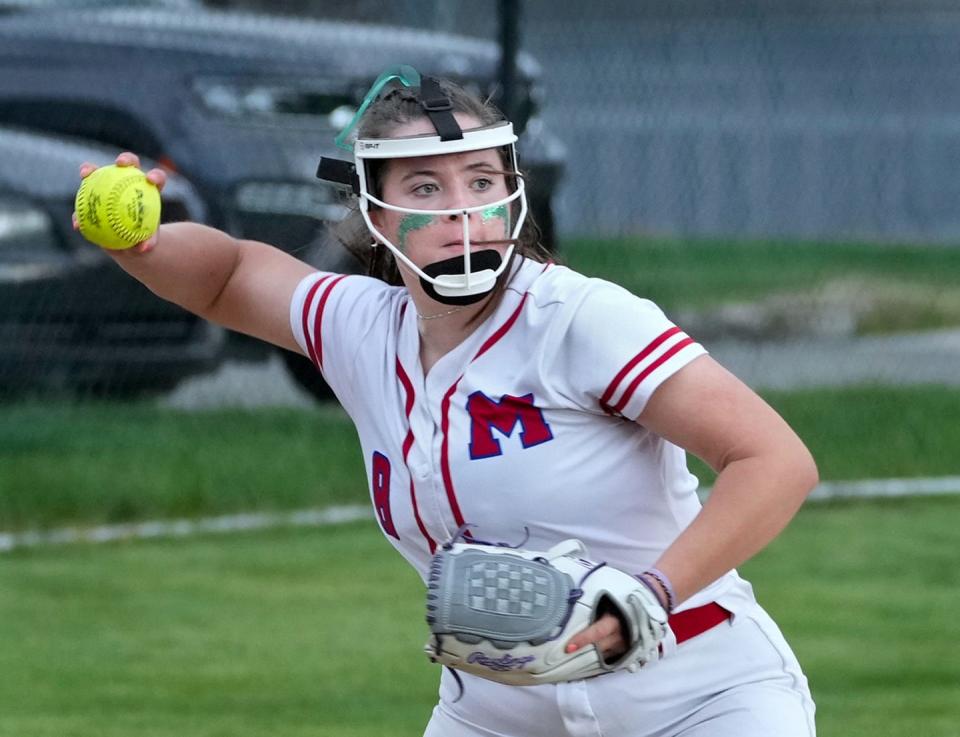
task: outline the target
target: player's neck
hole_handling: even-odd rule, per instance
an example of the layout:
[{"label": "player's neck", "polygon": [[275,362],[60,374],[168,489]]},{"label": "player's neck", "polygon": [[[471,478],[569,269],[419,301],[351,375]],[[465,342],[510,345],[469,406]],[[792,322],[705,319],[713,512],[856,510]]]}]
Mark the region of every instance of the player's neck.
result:
[{"label": "player's neck", "polygon": [[428,298],[423,294],[419,300],[414,296],[413,305],[417,311],[417,326],[420,339],[420,356],[424,375],[441,358],[459,345],[482,324],[482,320],[476,320],[477,315],[485,308],[486,300],[473,305],[455,306],[442,304]]},{"label": "player's neck", "polygon": [[436,302],[431,305],[417,310],[417,322],[418,332],[421,338],[421,342],[444,352],[451,350],[458,345],[476,329],[478,322],[473,319],[481,308],[480,304],[459,307],[454,307],[442,305],[438,308]]}]

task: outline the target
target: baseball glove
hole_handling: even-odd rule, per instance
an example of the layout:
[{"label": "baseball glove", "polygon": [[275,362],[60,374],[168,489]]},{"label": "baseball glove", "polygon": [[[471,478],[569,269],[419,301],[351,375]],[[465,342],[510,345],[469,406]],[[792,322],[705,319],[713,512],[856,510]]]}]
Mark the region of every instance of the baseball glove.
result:
[{"label": "baseball glove", "polygon": [[[586,559],[582,542],[569,539],[544,552],[473,543],[447,543],[434,555],[429,575],[427,599],[427,622],[432,633],[424,651],[436,663],[510,685],[531,685],[583,679],[620,669],[634,670],[659,657],[659,643],[666,634],[667,614],[650,589],[633,576],[609,566]],[[595,645],[566,654],[565,647],[570,638],[609,611],[619,617],[627,651],[607,661]]]}]

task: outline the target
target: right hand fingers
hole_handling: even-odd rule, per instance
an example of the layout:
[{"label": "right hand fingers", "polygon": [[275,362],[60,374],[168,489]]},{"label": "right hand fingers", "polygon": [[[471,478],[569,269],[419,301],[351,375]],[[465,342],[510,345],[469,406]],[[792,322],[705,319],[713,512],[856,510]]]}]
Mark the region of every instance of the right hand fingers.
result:
[{"label": "right hand fingers", "polygon": [[152,251],[158,242],[159,234],[159,228],[158,231],[152,235],[149,239],[137,245],[130,250],[135,253],[140,254],[144,254]]},{"label": "right hand fingers", "polygon": [[[140,163],[137,155],[130,152],[123,152],[116,157],[115,162],[116,166],[132,166],[139,167]],[[98,168],[98,165],[88,162],[83,162],[80,167],[80,174],[81,178],[85,178]]]},{"label": "right hand fingers", "polygon": [[133,166],[139,168],[140,164],[139,156],[131,152],[121,152],[116,158],[115,162],[117,166]]},{"label": "right hand fingers", "polygon": [[[165,186],[167,179],[166,171],[157,167],[146,172],[146,177],[150,181],[160,190]],[[123,152],[117,156],[115,161],[116,165],[121,167],[128,166],[140,167],[140,160],[138,156],[131,152]],[[80,167],[80,174],[81,178],[85,178],[98,168],[96,165],[89,162],[84,162]]]},{"label": "right hand fingers", "polygon": [[145,173],[147,180],[151,182],[162,192],[167,180],[166,172],[162,169],[158,168],[154,168]]},{"label": "right hand fingers", "polygon": [[[163,169],[155,168],[146,172],[146,178],[162,191],[167,179],[166,173]],[[138,156],[130,152],[123,152],[117,156],[116,163],[119,166],[131,166],[140,167],[140,161]]]}]

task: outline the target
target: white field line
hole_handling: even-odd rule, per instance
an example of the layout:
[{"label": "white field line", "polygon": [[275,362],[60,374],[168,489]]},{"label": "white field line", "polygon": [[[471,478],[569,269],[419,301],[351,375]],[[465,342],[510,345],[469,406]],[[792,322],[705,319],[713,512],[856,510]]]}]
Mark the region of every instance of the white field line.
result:
[{"label": "white field line", "polygon": [[46,531],[32,531],[20,533],[0,533],[0,553],[20,548],[82,543],[103,543],[121,540],[186,537],[203,534],[222,534],[243,531],[272,529],[286,527],[312,527],[336,525],[372,517],[372,509],[365,504],[301,510],[284,513],[265,513],[230,515],[189,520],[185,519],[146,522],[134,524],[111,525],[88,528],[64,528]]},{"label": "white field line", "polygon": [[[274,529],[288,527],[323,527],[373,518],[373,511],[366,505],[350,505],[279,513],[240,514],[190,520],[184,519],[82,528],[71,527],[47,531],[31,531],[19,533],[0,533],[0,554],[17,549],[81,543],[103,543],[123,540],[186,537],[204,534],[225,534],[243,531]],[[903,479],[883,479],[842,482],[822,482],[809,496],[810,502],[847,498],[872,498],[960,494],[960,476],[947,477]],[[703,488],[700,496],[708,496],[710,488]]]},{"label": "white field line", "polygon": [[[870,498],[947,495],[960,493],[960,476],[946,476],[948,477],[874,479],[849,481],[821,482],[808,496],[808,502],[823,501],[848,498]],[[704,487],[698,492],[702,500],[710,494],[710,487]]]},{"label": "white field line", "polygon": [[899,479],[884,479],[838,482],[821,482],[813,491],[808,498],[812,500],[824,500],[855,497],[867,498],[960,494],[960,476]]}]

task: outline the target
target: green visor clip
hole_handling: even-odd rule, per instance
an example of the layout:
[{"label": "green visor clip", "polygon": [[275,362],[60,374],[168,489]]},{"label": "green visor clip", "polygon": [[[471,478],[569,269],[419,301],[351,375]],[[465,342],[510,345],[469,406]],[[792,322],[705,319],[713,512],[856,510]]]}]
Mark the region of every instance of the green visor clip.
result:
[{"label": "green visor clip", "polygon": [[334,138],[336,146],[353,154],[353,146],[347,140],[372,102],[376,99],[383,88],[394,79],[407,88],[420,87],[422,79],[418,71],[409,65],[395,65],[384,71],[375,81],[366,95],[357,111],[347,126]]},{"label": "green visor clip", "polygon": [[[375,81],[366,95],[357,111],[346,127],[335,137],[334,142],[337,147],[353,154],[353,144],[347,141],[367,109],[386,85],[395,80],[405,87],[419,87],[421,82],[420,74],[410,65],[395,65],[384,71]],[[353,162],[333,158],[321,157],[316,174],[318,179],[350,187],[355,195],[361,195],[359,179]]]}]

